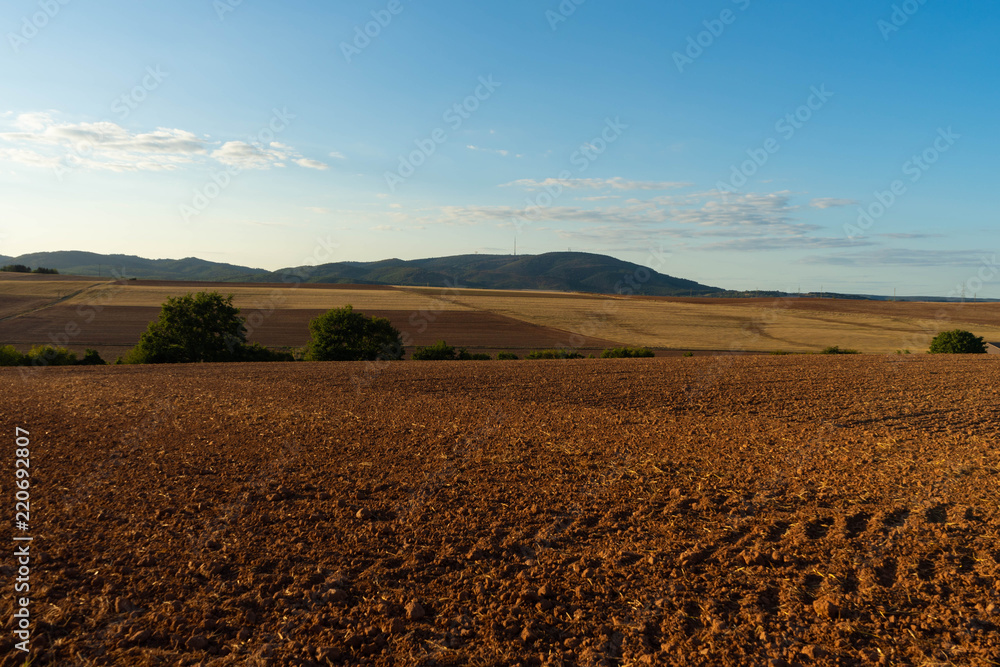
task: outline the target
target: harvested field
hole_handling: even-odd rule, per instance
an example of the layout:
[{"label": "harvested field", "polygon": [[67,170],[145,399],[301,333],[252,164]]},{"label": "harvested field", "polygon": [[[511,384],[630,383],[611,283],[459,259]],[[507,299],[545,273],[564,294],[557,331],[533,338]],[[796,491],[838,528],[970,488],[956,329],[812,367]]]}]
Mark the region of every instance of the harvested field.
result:
[{"label": "harvested field", "polygon": [[[308,337],[307,329],[298,330],[304,312],[317,312],[349,304],[366,313],[393,313],[393,324],[421,345],[444,339],[450,343],[483,351],[537,349],[558,343],[587,350],[620,345],[646,346],[665,352],[681,350],[763,353],[774,351],[813,352],[835,345],[877,355],[907,349],[915,353],[926,351],[933,336],[947,329],[966,328],[989,340],[1000,340],[1000,303],[924,303],[818,299],[716,299],[629,297],[546,292],[308,284],[294,285],[152,281],[102,282],[71,281],[65,276],[26,276],[0,281],[0,342],[26,346],[49,343],[70,325],[81,329],[69,346],[75,350],[90,346],[113,358],[133,344],[144,327],[134,326],[143,309],[158,309],[167,297],[207,289],[232,295],[246,317],[262,317],[252,339],[270,346],[298,346]],[[481,325],[492,317],[505,324],[490,332]]]},{"label": "harvested field", "polygon": [[[998,360],[984,357],[742,357],[680,359],[526,362],[202,365],[155,367],[0,369],[4,424],[31,431],[33,644],[39,665],[617,665],[621,664],[984,665],[1000,663],[1000,526]],[[9,634],[2,639],[2,667],[19,665]]]}]

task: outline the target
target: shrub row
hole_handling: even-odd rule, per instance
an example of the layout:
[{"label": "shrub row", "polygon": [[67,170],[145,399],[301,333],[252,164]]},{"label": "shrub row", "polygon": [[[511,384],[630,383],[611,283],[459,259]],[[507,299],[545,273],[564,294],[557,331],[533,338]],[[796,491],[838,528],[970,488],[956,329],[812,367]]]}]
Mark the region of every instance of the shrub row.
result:
[{"label": "shrub row", "polygon": [[33,270],[28,266],[20,264],[13,264],[0,267],[0,272],[30,273],[55,275],[59,274],[58,270],[44,267],[38,267]]},{"label": "shrub row", "polygon": [[62,366],[85,365],[105,365],[106,363],[100,356],[96,350],[90,349],[86,350],[83,358],[78,359],[75,353],[61,347],[54,347],[49,345],[32,347],[28,354],[23,354],[11,345],[0,346],[0,367],[27,366]]}]

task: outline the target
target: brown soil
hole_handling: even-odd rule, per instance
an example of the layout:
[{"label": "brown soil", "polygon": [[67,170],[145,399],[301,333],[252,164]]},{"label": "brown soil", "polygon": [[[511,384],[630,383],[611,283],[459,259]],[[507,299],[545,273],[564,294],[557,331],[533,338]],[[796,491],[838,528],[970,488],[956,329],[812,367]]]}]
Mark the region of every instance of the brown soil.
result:
[{"label": "brown soil", "polygon": [[[35,665],[668,665],[986,665],[1000,662],[1000,584],[997,362],[996,358],[720,357],[622,361],[204,365],[0,370],[4,420],[11,435],[3,479],[12,479],[13,427],[29,429],[32,441],[32,603]],[[0,666],[21,665],[8,632],[0,641]],[[10,619],[12,598],[5,594],[0,612]]]}]

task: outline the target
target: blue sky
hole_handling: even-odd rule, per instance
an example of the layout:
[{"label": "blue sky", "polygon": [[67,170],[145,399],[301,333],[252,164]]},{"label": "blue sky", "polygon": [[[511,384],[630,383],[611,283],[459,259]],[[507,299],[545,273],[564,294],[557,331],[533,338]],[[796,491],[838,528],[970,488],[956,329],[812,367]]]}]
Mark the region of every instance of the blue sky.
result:
[{"label": "blue sky", "polygon": [[993,183],[998,152],[996,62],[1000,9],[992,3],[848,0],[834,4],[724,0],[694,3],[527,0],[467,3],[414,0],[280,3],[272,0],[180,0],[152,3],[69,0],[7,0],[0,15],[0,254],[73,249],[164,257],[192,256],[271,269],[314,262],[513,252],[527,254],[570,249],[608,254],[701,282],[729,288],[947,295],[963,284],[980,296],[999,297]]}]

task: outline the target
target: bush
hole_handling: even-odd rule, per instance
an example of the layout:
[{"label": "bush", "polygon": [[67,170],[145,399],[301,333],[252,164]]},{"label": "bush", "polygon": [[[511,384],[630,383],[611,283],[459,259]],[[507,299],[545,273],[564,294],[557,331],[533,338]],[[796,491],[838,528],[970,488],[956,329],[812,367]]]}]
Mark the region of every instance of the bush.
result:
[{"label": "bush", "polygon": [[602,352],[601,358],[605,359],[616,358],[646,358],[655,357],[655,353],[651,350],[647,348],[618,347],[618,348],[607,349]]},{"label": "bush", "polygon": [[0,346],[0,367],[20,366],[25,364],[25,356],[14,347],[10,345]]},{"label": "bush", "polygon": [[957,329],[940,333],[932,340],[929,352],[933,354],[981,354],[987,352],[984,338],[976,336],[968,331]]},{"label": "bush", "polygon": [[333,309],[310,321],[311,339],[305,351],[305,359],[312,361],[358,361],[397,360],[402,359],[404,353],[400,332],[394,328],[388,319],[368,316],[359,312],[354,312],[351,304],[341,308]]},{"label": "bush", "polygon": [[497,360],[518,360],[519,358],[517,355],[511,352],[502,351],[497,354]]},{"label": "bush", "polygon": [[171,297],[164,303],[158,320],[150,324],[137,345],[124,356],[123,363],[134,364],[217,362],[240,361],[246,341],[246,330],[239,315],[239,309],[232,305],[232,295],[225,297],[216,292],[201,292],[180,297]]},{"label": "bush", "polygon": [[694,353],[691,351],[687,351],[682,355],[685,357],[694,357]]},{"label": "bush", "polygon": [[776,350],[772,352],[769,354],[776,356],[783,356],[792,354],[793,353],[783,350]]},{"label": "bush", "polygon": [[79,365],[106,365],[107,362],[102,358],[96,350],[87,348],[85,351],[84,357],[76,362]]},{"label": "bush", "polygon": [[470,353],[464,348],[459,350],[457,355],[457,359],[462,360],[491,360],[492,358],[489,354],[481,353]]},{"label": "bush", "polygon": [[821,350],[820,354],[837,355],[860,354],[860,351],[846,348],[842,349],[837,346],[830,346]]},{"label": "bush", "polygon": [[258,343],[243,345],[239,355],[239,361],[250,362],[275,362],[296,361],[292,352],[275,350],[266,347]]},{"label": "bush", "polygon": [[66,366],[75,365],[77,361],[76,355],[67,349],[60,347],[54,347],[50,345],[32,347],[30,351],[25,356],[23,365],[40,366]]},{"label": "bush", "polygon": [[50,268],[38,267],[32,271],[32,273],[39,274],[57,275],[59,274],[58,270]]},{"label": "bush", "polygon": [[545,359],[581,359],[585,356],[576,352],[563,349],[547,349],[545,350],[537,350],[529,352],[526,356],[526,359],[534,360]]},{"label": "bush", "polygon": [[455,360],[457,356],[456,348],[447,344],[443,339],[431,346],[418,347],[411,356],[412,360],[429,360],[433,361],[448,360]]}]

